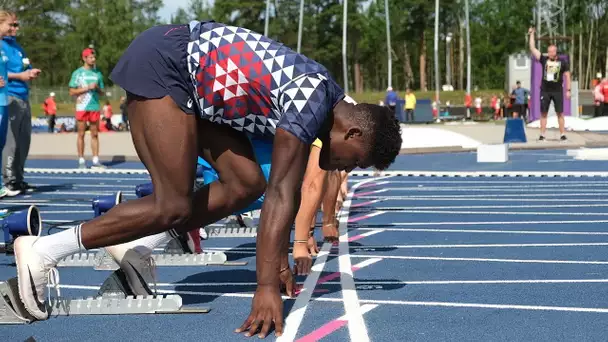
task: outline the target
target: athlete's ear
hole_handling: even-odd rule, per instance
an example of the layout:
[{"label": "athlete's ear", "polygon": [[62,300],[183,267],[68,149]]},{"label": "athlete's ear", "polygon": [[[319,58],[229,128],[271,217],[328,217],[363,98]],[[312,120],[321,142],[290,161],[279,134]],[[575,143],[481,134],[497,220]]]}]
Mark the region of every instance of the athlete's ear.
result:
[{"label": "athlete's ear", "polygon": [[346,140],[357,137],[361,137],[362,135],[362,131],[360,127],[356,126],[351,126],[347,131],[345,136],[345,140]]}]

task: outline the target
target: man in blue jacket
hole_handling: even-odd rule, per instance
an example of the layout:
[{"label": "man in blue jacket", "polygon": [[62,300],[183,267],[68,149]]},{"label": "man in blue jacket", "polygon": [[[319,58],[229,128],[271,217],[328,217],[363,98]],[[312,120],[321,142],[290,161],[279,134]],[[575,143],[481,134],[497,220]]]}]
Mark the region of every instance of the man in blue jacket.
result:
[{"label": "man in blue jacket", "polygon": [[4,191],[7,196],[15,196],[27,190],[28,186],[24,181],[24,168],[30,146],[31,136],[31,110],[29,102],[29,87],[28,82],[36,78],[42,70],[33,69],[23,49],[16,41],[16,36],[19,29],[19,24],[15,15],[14,21],[9,35],[3,39],[2,48],[8,59],[7,64],[9,83],[8,82],[9,103],[8,108],[9,126],[6,144],[2,153],[3,177]]}]

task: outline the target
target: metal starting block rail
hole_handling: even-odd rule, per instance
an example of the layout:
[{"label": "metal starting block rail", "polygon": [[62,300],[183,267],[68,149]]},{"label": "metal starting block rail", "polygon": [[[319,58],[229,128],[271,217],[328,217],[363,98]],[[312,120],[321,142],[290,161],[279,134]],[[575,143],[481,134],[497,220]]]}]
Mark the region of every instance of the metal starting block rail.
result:
[{"label": "metal starting block rail", "polygon": [[[79,299],[74,299],[61,297],[52,299],[50,303],[46,303],[50,318],[57,316],[92,315],[124,315],[147,314],[172,314],[195,313],[208,313],[211,308],[183,308],[181,296],[172,294],[166,295],[137,296],[127,295],[117,288],[108,290],[107,280],[102,286],[107,292],[100,291],[99,296]],[[17,324],[27,324],[36,321],[27,311],[19,297],[17,278],[12,278],[5,282],[0,282],[0,325]]]},{"label": "metal starting block rail", "polygon": [[[174,238],[165,246],[163,253],[151,254],[156,266],[206,266],[210,265],[225,266],[245,266],[248,262],[228,262],[226,254],[222,252],[186,253],[179,243]],[[98,251],[81,253],[69,256],[59,261],[57,267],[92,267],[96,270],[116,270],[120,268],[108,252],[103,247]]]},{"label": "metal starting block rail", "polygon": [[257,236],[257,227],[245,227],[226,225],[219,226],[215,225],[211,225],[204,228],[209,238],[248,238]]},{"label": "metal starting block rail", "polygon": [[[205,266],[209,265],[228,266],[244,266],[248,262],[228,262],[226,254],[222,252],[206,252],[199,254],[168,254],[164,253],[152,255],[156,266]],[[70,256],[60,261],[57,266],[60,267],[92,267],[96,270],[115,270],[119,269],[119,265],[114,260],[103,248],[99,252],[93,253],[81,253]]]}]

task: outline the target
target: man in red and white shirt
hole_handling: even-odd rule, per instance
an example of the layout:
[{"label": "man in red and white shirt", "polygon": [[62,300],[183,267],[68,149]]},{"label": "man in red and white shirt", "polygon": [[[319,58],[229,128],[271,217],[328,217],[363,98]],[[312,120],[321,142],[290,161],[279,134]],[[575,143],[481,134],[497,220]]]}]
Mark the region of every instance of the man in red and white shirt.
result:
[{"label": "man in red and white shirt", "polygon": [[57,108],[55,100],[55,93],[51,92],[49,97],[44,101],[43,105],[43,109],[48,121],[48,132],[50,133],[54,133],[54,131],[56,115]]}]

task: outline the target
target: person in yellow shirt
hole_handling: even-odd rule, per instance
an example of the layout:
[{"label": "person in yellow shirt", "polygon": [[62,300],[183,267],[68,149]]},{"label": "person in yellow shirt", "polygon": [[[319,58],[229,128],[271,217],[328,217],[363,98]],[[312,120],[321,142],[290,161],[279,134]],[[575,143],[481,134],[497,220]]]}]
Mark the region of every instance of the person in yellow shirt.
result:
[{"label": "person in yellow shirt", "polygon": [[406,121],[409,122],[413,122],[414,120],[414,113],[416,105],[416,97],[412,92],[410,88],[406,89],[405,101],[406,101],[405,105]]}]

